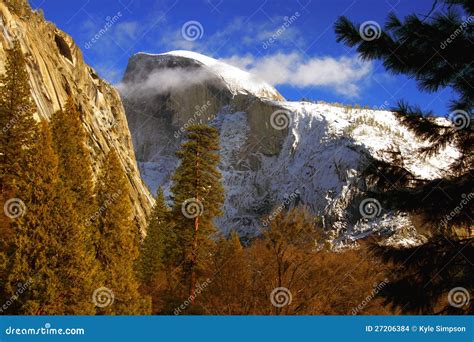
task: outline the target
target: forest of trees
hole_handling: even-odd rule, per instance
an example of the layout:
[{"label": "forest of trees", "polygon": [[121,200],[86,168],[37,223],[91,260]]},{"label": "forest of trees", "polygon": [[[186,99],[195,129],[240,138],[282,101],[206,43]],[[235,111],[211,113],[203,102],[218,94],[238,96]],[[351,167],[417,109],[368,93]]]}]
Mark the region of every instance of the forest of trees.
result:
[{"label": "forest of trees", "polygon": [[[187,127],[185,141],[177,153],[180,163],[173,175],[169,201],[160,187],[143,238],[133,218],[125,171],[117,153],[109,151],[102,162],[99,176],[94,176],[91,153],[81,118],[83,114],[72,97],[48,122],[34,120],[36,109],[32,100],[24,56],[18,43],[8,50],[5,72],[0,78],[1,171],[0,176],[1,199],[5,209],[0,222],[0,307],[1,314],[53,315],[198,314],[210,315],[385,314],[473,314],[474,304],[456,307],[447,302],[450,289],[462,287],[474,294],[473,238],[461,238],[456,234],[457,228],[472,229],[473,204],[469,202],[453,220],[442,220],[473,187],[472,143],[473,131],[439,126],[424,113],[403,103],[396,109],[403,122],[421,136],[433,142],[433,148],[421,152],[425,155],[433,154],[449,142],[454,142],[463,154],[448,177],[428,182],[418,181],[401,164],[394,167],[373,161],[367,171],[367,192],[383,201],[386,206],[415,214],[420,226],[429,227],[428,241],[420,247],[399,249],[384,246],[375,240],[361,241],[356,249],[332,250],[319,219],[303,206],[285,208],[269,220],[261,235],[244,245],[235,232],[224,237],[215,227],[215,219],[221,215],[225,195],[219,170],[219,135],[217,129],[202,123]],[[451,10],[449,23],[441,15],[427,16],[424,21],[413,15],[402,21],[391,15],[379,40],[366,41],[361,38],[357,26],[342,16],[336,24],[337,39],[357,48],[363,59],[381,59],[389,71],[413,75],[423,89],[432,91],[448,86],[460,95],[451,108],[473,113],[472,65],[464,54],[455,53],[471,43],[472,30],[458,37],[455,44],[441,51],[439,59],[428,68],[421,68],[426,50],[439,44],[462,20],[455,7],[459,6],[470,15],[474,14],[472,3],[460,0],[444,0]],[[449,194],[450,202],[440,195]]]},{"label": "forest of trees", "polygon": [[[2,235],[0,255],[0,302],[9,304],[6,313],[38,315],[43,314],[144,314],[150,312],[150,298],[139,293],[139,282],[135,274],[135,263],[139,256],[139,232],[132,219],[132,205],[126,191],[126,175],[115,151],[109,152],[102,166],[99,179],[94,183],[91,154],[87,144],[87,136],[81,120],[81,114],[71,97],[62,110],[54,114],[49,123],[35,121],[33,114],[36,110],[32,101],[24,57],[19,44],[15,43],[14,47],[8,51],[5,74],[0,78],[0,118],[3,129],[1,139],[1,194],[6,216],[2,215],[1,227]],[[114,297],[114,305],[102,307],[103,296],[107,294]],[[97,294],[96,289],[107,289],[111,293]]]}]

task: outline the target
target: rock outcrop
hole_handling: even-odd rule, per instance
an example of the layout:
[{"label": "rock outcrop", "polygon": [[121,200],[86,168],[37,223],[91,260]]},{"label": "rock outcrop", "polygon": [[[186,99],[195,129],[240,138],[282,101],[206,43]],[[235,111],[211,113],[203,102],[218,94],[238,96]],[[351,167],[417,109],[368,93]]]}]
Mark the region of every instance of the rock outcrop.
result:
[{"label": "rock outcrop", "polygon": [[5,51],[10,48],[14,40],[18,40],[25,55],[32,91],[32,96],[38,108],[37,119],[49,119],[54,112],[65,106],[68,95],[72,95],[83,113],[83,123],[89,135],[89,143],[93,156],[93,166],[96,176],[107,152],[112,149],[116,150],[129,179],[129,188],[127,189],[134,206],[135,220],[145,229],[146,217],[153,203],[153,199],[140,177],[137,166],[130,133],[121,100],[116,90],[98,76],[94,70],[84,62],[80,49],[76,46],[71,37],[57,28],[52,23],[45,21],[41,12],[32,11],[26,1],[11,1],[0,1],[0,73],[4,71]]},{"label": "rock outcrop", "polygon": [[[169,191],[170,177],[178,162],[174,154],[182,141],[184,128],[192,122],[208,122],[219,129],[221,145],[221,169],[226,195],[223,217],[217,222],[223,232],[235,229],[243,236],[254,236],[277,212],[290,205],[305,204],[314,214],[322,216],[326,228],[334,230],[334,236],[346,241],[359,238],[375,231],[392,232],[410,225],[410,218],[403,214],[386,211],[376,201],[368,203],[359,190],[365,186],[361,173],[370,157],[392,162],[390,151],[397,150],[406,162],[406,167],[419,178],[433,179],[442,175],[444,167],[456,158],[457,152],[450,147],[428,161],[417,157],[416,150],[430,143],[419,139],[401,125],[394,113],[384,110],[358,109],[340,105],[304,102],[288,102],[266,83],[254,79],[244,72],[211,58],[187,51],[177,51],[158,55],[138,54],[131,58],[120,89],[135,146],[138,163],[143,178],[153,190],[159,185]],[[362,204],[368,204],[367,210],[375,209],[375,214],[363,212]]]}]

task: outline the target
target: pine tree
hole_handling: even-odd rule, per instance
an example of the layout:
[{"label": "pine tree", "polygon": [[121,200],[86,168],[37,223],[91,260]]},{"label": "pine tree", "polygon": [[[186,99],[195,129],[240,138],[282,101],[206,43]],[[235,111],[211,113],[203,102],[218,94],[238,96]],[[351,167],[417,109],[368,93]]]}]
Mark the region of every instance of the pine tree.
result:
[{"label": "pine tree", "polygon": [[139,255],[138,242],[138,234],[132,218],[132,205],[128,195],[126,175],[115,151],[110,151],[107,156],[97,186],[98,208],[98,223],[100,234],[98,249],[98,259],[101,264],[105,278],[103,279],[105,286],[114,298],[114,302],[98,311],[107,314],[143,314],[148,313],[150,309],[149,302],[139,295],[139,284],[134,266]]},{"label": "pine tree", "polygon": [[4,75],[0,77],[0,126],[2,127],[0,143],[2,153],[0,155],[0,184],[2,194],[13,191],[17,184],[25,181],[21,171],[30,166],[29,155],[34,143],[34,138],[37,132],[37,126],[33,116],[36,110],[36,106],[31,99],[31,94],[25,60],[19,44],[15,42],[13,48],[7,51],[7,56]]},{"label": "pine tree", "polygon": [[181,162],[173,177],[173,184],[171,189],[174,203],[172,213],[176,238],[175,250],[179,251],[173,265],[180,266],[182,273],[182,282],[188,286],[188,293],[192,303],[195,297],[195,289],[198,278],[204,274],[209,262],[209,252],[213,245],[212,235],[216,232],[213,220],[218,216],[222,214],[221,207],[224,200],[224,192],[221,183],[221,176],[217,168],[220,161],[218,133],[215,128],[201,124],[190,126],[187,130],[187,141],[183,143],[177,154]]},{"label": "pine tree", "polygon": [[[422,158],[432,156],[449,144],[457,148],[461,155],[450,167],[450,175],[429,181],[417,179],[403,166],[403,161],[394,167],[382,162],[371,163],[367,171],[378,186],[371,191],[384,201],[384,207],[419,214],[430,227],[432,235],[424,246],[403,250],[386,247],[381,248],[384,261],[395,261],[396,269],[384,294],[388,302],[403,311],[430,313],[435,313],[439,300],[448,297],[450,288],[461,287],[472,291],[472,265],[469,261],[471,238],[462,242],[455,233],[458,227],[463,227],[472,235],[472,219],[474,215],[474,203],[468,200],[474,186],[474,141],[473,118],[474,96],[472,85],[474,81],[474,66],[472,62],[472,44],[474,32],[468,20],[474,13],[473,1],[466,0],[443,0],[441,5],[435,1],[431,10],[427,15],[412,14],[401,20],[392,13],[382,29],[370,39],[364,39],[362,24],[358,27],[345,17],[340,17],[335,26],[337,40],[356,47],[363,60],[381,60],[388,71],[397,74],[402,73],[415,79],[420,89],[430,92],[435,92],[448,86],[459,97],[450,103],[451,113],[445,116],[453,121],[451,126],[442,125],[433,119],[433,113],[422,111],[419,107],[409,105],[401,101],[396,109],[400,121],[420,137],[429,141],[431,145],[420,150]],[[443,312],[472,313],[473,306],[457,309],[444,303]]]},{"label": "pine tree", "polygon": [[93,176],[91,154],[87,144],[87,135],[81,120],[81,114],[74,103],[73,97],[69,97],[64,110],[60,110],[54,114],[51,120],[51,124],[55,149],[59,158],[59,175],[65,187],[70,190],[74,206],[82,222],[92,225],[90,219],[94,209],[93,197],[94,193],[93,188]]},{"label": "pine tree", "polygon": [[[33,167],[32,159],[34,142],[34,138],[38,131],[36,121],[32,118],[36,108],[31,99],[29,80],[24,57],[19,44],[14,42],[13,48],[6,51],[5,74],[0,76],[0,125],[1,129],[0,136],[0,197],[2,208],[10,203],[21,210],[21,204],[25,199],[20,197],[19,190],[28,186],[30,180],[26,178],[27,171]],[[2,261],[0,267],[0,299],[4,303],[7,295],[5,292],[8,273],[10,267],[11,256],[14,250],[13,240],[14,232],[11,224],[13,219],[2,214],[0,218],[0,257]]]},{"label": "pine tree", "polygon": [[31,283],[28,289],[20,296],[15,304],[19,313],[28,314],[91,314],[95,312],[91,297],[95,284],[90,275],[95,255],[87,246],[87,235],[83,226],[79,224],[69,195],[58,176],[58,159],[53,149],[51,133],[47,125],[44,121],[41,126],[41,130],[34,148],[32,161],[35,166],[25,176],[31,184],[18,192],[25,204],[25,211],[23,215],[14,220],[12,224],[15,230],[15,249],[12,259],[12,266],[7,287],[11,295],[15,295],[17,283]]},{"label": "pine tree", "polygon": [[163,192],[161,188],[158,187],[156,201],[148,224],[146,237],[142,245],[141,249],[139,265],[140,277],[142,282],[147,285],[151,284],[156,275],[162,268],[162,260],[165,248],[166,249],[171,246],[167,242],[172,232],[170,228],[170,220],[169,218],[170,210],[166,204]]},{"label": "pine tree", "polygon": [[[391,191],[384,191],[380,194],[393,209],[399,209],[423,214],[436,230],[441,229],[450,235],[454,226],[461,225],[470,226],[474,215],[474,205],[463,206],[460,213],[450,220],[448,225],[441,225],[443,218],[455,209],[463,199],[462,194],[469,194],[474,186],[474,151],[472,147],[474,143],[473,117],[474,95],[472,88],[474,81],[474,67],[470,53],[460,53],[460,51],[472,51],[473,29],[464,17],[472,17],[474,10],[471,0],[443,0],[444,6],[434,4],[433,9],[426,16],[412,14],[401,20],[391,13],[382,31],[374,27],[374,37],[367,38],[363,33],[362,25],[358,27],[345,17],[341,17],[336,23],[335,28],[338,41],[342,41],[351,47],[355,45],[361,57],[366,60],[381,60],[388,71],[397,74],[402,73],[414,78],[421,90],[435,92],[442,88],[450,87],[459,97],[450,103],[451,112],[445,116],[453,121],[452,127],[447,127],[433,120],[431,112],[425,112],[400,100],[399,107],[394,109],[403,123],[420,137],[429,141],[432,145],[419,150],[421,157],[430,157],[451,143],[462,153],[459,159],[450,166],[451,176],[430,181],[405,178],[404,186],[387,184]],[[380,180],[394,178],[403,170],[390,170],[384,167],[377,170]],[[447,39],[456,31],[456,39]],[[436,6],[438,11],[431,14]]]}]

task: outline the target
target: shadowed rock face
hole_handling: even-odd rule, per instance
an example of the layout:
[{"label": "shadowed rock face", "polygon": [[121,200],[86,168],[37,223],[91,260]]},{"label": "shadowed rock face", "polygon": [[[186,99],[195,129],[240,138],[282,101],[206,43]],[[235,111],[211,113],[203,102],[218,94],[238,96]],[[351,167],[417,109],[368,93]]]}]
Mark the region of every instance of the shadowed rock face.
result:
[{"label": "shadowed rock face", "polygon": [[70,93],[83,113],[83,123],[89,136],[89,143],[93,156],[93,168],[96,176],[106,154],[111,149],[116,150],[128,177],[129,183],[128,192],[134,206],[134,215],[141,228],[145,229],[146,216],[150,211],[153,200],[141,179],[138,171],[130,133],[121,100],[116,90],[100,78],[92,68],[85,64],[80,50],[69,36],[55,27],[52,23],[45,21],[40,12],[32,12],[26,1],[10,0],[6,4],[0,1],[0,72],[4,72],[5,50],[11,47],[14,39],[18,40],[25,55],[32,89],[32,96],[38,108],[35,118],[48,120],[52,114],[64,106]]},{"label": "shadowed rock face", "polygon": [[[218,61],[185,50],[158,55],[138,54],[131,58],[120,89],[133,139],[141,175],[152,190],[161,185],[169,195],[171,176],[178,162],[174,154],[183,140],[185,126],[194,122],[206,122],[218,128],[220,135],[221,172],[226,193],[223,216],[215,222],[225,234],[234,228],[242,236],[253,237],[270,222],[275,213],[295,204],[305,205],[316,215],[320,215],[326,229],[332,230],[335,242],[350,241],[375,232],[391,233],[411,226],[409,216],[376,208],[374,217],[367,219],[361,209],[365,197],[360,190],[367,187],[366,181],[360,175],[368,160],[377,159],[394,162],[387,151],[395,150],[401,153],[406,162],[405,167],[421,178],[432,179],[439,176],[439,169],[453,161],[456,153],[449,148],[434,159],[426,162],[417,157],[416,149],[429,143],[420,140],[402,126],[394,113],[381,110],[358,109],[322,103],[288,102],[266,84],[262,86],[229,66],[228,70]],[[415,240],[406,239],[407,245]]]},{"label": "shadowed rock face", "polygon": [[[259,98],[251,94],[234,94],[221,77],[196,60],[177,56],[137,54],[130,58],[123,80],[119,87],[125,108],[138,162],[144,178],[151,181],[147,183],[154,192],[157,186],[169,182],[172,170],[177,166],[174,154],[182,142],[185,127],[195,122],[213,122],[221,112],[247,112],[249,117],[248,127],[250,133],[246,142],[248,149],[257,150],[269,155],[279,154],[285,132],[275,130],[268,125],[270,116],[279,107],[265,103]],[[161,81],[168,82],[167,77],[175,77],[181,81],[163,89]],[[151,74],[160,76],[156,81],[150,82]],[[150,176],[146,166],[155,168]],[[266,141],[266,145],[260,144],[262,139]],[[254,162],[252,167],[259,167]],[[235,168],[242,167],[236,163]]]}]

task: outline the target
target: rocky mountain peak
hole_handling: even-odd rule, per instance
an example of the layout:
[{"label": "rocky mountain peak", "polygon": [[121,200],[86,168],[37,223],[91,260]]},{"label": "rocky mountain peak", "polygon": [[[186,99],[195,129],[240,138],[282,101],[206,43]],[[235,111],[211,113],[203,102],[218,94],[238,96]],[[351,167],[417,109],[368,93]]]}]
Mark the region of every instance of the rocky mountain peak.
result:
[{"label": "rocky mountain peak", "polygon": [[401,125],[395,113],[385,110],[373,110],[335,104],[286,101],[265,84],[257,91],[241,80],[253,80],[247,73],[212,58],[188,51],[176,51],[162,54],[138,54],[132,57],[120,89],[133,138],[141,175],[152,190],[162,185],[169,194],[171,176],[178,163],[175,153],[183,139],[185,127],[194,122],[207,122],[219,129],[221,146],[221,169],[226,195],[223,217],[217,222],[223,233],[235,229],[243,236],[254,236],[271,217],[274,211],[300,204],[307,206],[315,215],[320,215],[326,228],[335,230],[334,235],[340,241],[353,240],[375,232],[392,233],[410,226],[410,218],[403,214],[387,211],[376,201],[370,203],[370,208],[376,206],[376,217],[366,218],[361,210],[363,198],[358,190],[366,185],[360,175],[370,160],[396,161],[391,159],[391,151],[398,151],[408,163],[404,166],[419,178],[432,179],[441,175],[444,167],[450,164],[457,156],[457,151],[449,146],[438,155],[424,161],[417,157],[417,149],[430,143],[419,139]]}]

